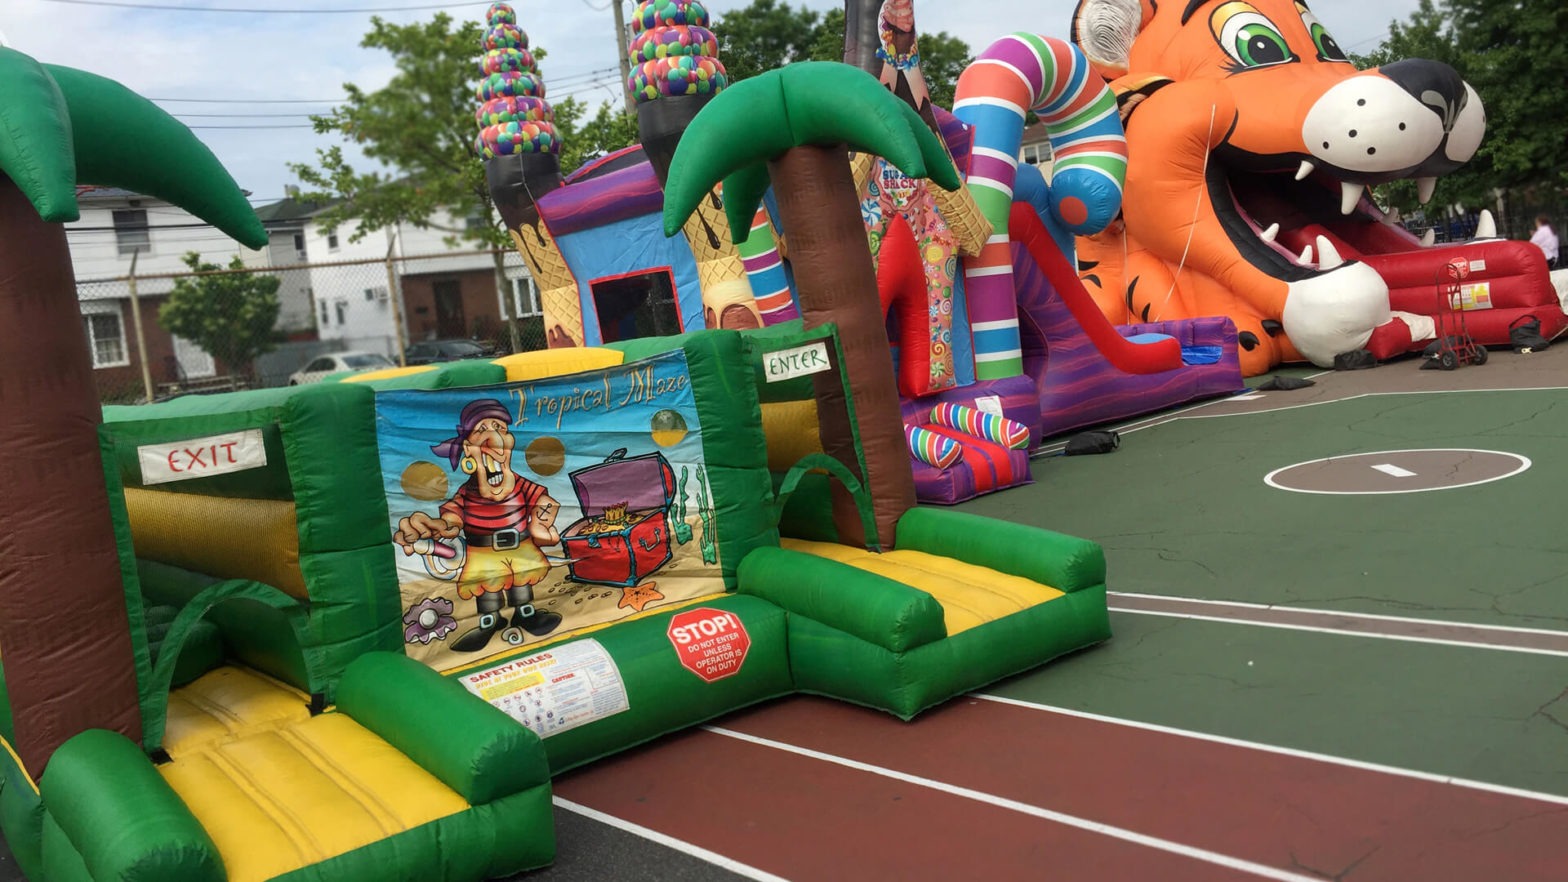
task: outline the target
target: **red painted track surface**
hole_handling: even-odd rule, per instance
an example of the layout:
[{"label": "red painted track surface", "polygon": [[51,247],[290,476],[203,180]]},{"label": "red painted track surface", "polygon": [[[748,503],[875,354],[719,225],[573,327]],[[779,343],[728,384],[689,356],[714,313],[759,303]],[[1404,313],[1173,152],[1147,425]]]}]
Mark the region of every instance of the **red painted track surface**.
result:
[{"label": "red painted track surface", "polygon": [[[988,701],[962,699],[905,724],[878,713],[820,699],[795,698],[736,715],[717,724],[725,729],[956,786],[1307,877],[1400,880],[1568,880],[1568,806]],[[556,794],[787,878],[920,878],[1207,879],[1256,878],[1252,874],[976,799],[709,731],[694,731],[597,764],[556,781]]]}]

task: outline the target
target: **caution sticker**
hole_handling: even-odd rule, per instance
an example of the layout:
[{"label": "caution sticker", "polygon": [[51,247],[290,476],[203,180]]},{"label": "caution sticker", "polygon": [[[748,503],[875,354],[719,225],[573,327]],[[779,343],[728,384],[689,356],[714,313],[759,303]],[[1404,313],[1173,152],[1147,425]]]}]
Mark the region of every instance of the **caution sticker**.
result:
[{"label": "caution sticker", "polygon": [[596,640],[584,639],[558,646],[537,654],[513,660],[488,670],[468,674],[460,677],[466,688],[543,738],[628,710],[629,704],[624,684],[614,660]]}]

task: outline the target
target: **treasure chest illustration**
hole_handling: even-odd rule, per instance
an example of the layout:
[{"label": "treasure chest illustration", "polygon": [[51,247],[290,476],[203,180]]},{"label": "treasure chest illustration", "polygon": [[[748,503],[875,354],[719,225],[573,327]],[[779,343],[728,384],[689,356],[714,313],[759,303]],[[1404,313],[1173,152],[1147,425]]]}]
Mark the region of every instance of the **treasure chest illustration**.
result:
[{"label": "treasure chest illustration", "polygon": [[561,545],[568,558],[571,577],[577,581],[630,587],[671,560],[669,510],[675,491],[675,478],[669,462],[658,452],[628,458],[624,448],[614,451],[603,463],[573,471],[569,476],[584,516],[562,533]]}]

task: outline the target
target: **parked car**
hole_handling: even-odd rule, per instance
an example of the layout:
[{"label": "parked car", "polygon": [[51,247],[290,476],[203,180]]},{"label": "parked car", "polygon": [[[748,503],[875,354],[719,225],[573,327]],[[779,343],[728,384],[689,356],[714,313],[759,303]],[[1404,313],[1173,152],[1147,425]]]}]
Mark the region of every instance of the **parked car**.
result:
[{"label": "parked car", "polygon": [[323,355],[311,360],[302,368],[290,375],[289,386],[318,382],[331,374],[346,371],[363,371],[387,369],[397,367],[393,361],[381,353],[358,351],[350,351]]},{"label": "parked car", "polygon": [[490,345],[473,340],[460,339],[432,340],[415,342],[405,349],[405,362],[410,366],[477,358],[495,357],[500,354]]}]

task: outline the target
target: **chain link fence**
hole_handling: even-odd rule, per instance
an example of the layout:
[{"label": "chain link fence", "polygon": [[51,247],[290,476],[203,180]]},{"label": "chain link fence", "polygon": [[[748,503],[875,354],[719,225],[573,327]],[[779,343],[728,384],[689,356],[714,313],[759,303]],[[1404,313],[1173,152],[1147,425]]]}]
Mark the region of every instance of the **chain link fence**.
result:
[{"label": "chain link fence", "polygon": [[514,251],[468,251],[240,270],[135,276],[78,281],[77,291],[102,402],[131,405],[189,394],[315,382],[334,372],[502,355],[546,347],[537,289],[520,257]]}]

